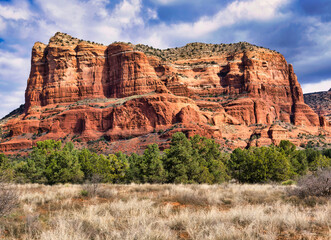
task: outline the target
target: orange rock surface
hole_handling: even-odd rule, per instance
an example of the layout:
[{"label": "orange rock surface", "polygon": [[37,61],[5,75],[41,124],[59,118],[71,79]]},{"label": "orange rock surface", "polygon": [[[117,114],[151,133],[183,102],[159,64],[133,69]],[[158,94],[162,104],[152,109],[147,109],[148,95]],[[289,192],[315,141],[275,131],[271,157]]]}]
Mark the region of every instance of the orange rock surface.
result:
[{"label": "orange rock surface", "polygon": [[[160,144],[170,137],[175,131],[183,131],[189,136],[196,134],[212,137],[226,147],[230,148],[277,143],[282,137],[297,140],[297,135],[303,131],[308,134],[323,134],[329,142],[330,130],[329,123],[322,119],[308,106],[304,103],[302,90],[292,67],[280,53],[246,43],[225,45],[193,43],[181,48],[160,50],[141,45],[135,45],[124,43],[115,43],[105,46],[76,39],[62,33],[57,33],[47,45],[38,42],[32,47],[31,70],[26,90],[24,113],[2,119],[0,124],[2,132],[0,151],[10,152],[31,147],[37,141],[46,139],[79,140],[82,145],[104,139],[119,150],[128,144],[143,145],[153,141]],[[281,129],[295,128],[292,134],[286,134],[274,125],[284,125]],[[154,140],[145,141],[143,136],[154,135]],[[127,140],[136,137],[135,141]],[[251,136],[259,136],[258,140]],[[131,146],[132,151],[137,146]]]}]

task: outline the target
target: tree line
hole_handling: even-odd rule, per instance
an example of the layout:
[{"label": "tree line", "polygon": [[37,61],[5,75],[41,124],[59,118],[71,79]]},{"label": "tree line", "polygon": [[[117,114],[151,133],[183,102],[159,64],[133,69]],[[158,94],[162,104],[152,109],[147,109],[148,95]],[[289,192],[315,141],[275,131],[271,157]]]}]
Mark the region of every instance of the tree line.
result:
[{"label": "tree line", "polygon": [[297,150],[295,145],[285,139],[277,146],[257,147],[246,149],[236,149],[231,153],[222,152],[219,145],[213,140],[197,135],[188,139],[183,133],[179,132],[172,136],[170,147],[161,152],[157,144],[149,144],[142,155],[136,154],[127,155],[121,152],[107,155],[97,154],[87,149],[77,150],[73,143],[69,142],[64,144],[60,141],[48,140],[38,142],[26,158],[9,158],[0,153],[0,177],[9,181],[24,183],[41,183],[46,184],[69,183],[80,183],[91,180],[96,175],[101,182],[116,183],[206,183],[210,184],[219,183],[234,179],[242,183],[260,183],[274,181],[278,182],[297,178],[305,173],[331,167],[331,148],[320,151],[310,148],[302,150]]}]

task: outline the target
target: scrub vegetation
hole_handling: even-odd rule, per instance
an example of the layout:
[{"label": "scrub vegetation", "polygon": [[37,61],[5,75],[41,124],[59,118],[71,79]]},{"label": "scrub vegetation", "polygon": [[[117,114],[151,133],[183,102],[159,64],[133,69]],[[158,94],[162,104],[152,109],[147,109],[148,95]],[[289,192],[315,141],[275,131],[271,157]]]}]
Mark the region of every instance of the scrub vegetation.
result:
[{"label": "scrub vegetation", "polygon": [[10,214],[0,217],[0,239],[69,239],[73,240],[96,239],[269,239],[331,239],[331,199],[324,196],[312,196],[303,198],[289,193],[298,187],[266,184],[225,184],[219,185],[195,184],[178,185],[172,184],[131,184],[127,185],[115,184],[97,184],[93,195],[85,195],[83,191],[92,186],[67,184],[53,185],[31,184],[7,186],[18,193],[18,203]]},{"label": "scrub vegetation", "polygon": [[76,149],[72,142],[63,144],[59,141],[48,140],[38,143],[27,157],[0,156],[0,239],[7,239],[125,239],[331,239],[331,190],[330,149],[319,150],[309,147],[299,150],[289,141],[283,141],[277,146],[243,149],[237,149],[230,153],[221,152],[214,140],[198,136],[188,138],[182,133],[175,133],[172,138],[169,148],[161,152],[156,144],[149,145],[143,154],[126,155],[120,152],[106,156],[97,154],[87,149]]}]

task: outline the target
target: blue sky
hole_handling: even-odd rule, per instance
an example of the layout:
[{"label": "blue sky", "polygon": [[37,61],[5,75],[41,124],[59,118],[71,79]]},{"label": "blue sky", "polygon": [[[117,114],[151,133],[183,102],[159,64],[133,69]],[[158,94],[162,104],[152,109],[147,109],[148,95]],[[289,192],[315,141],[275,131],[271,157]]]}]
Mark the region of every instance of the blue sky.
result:
[{"label": "blue sky", "polygon": [[58,31],[67,33],[75,37],[102,43],[107,45],[115,41],[123,41],[148,44],[160,48],[182,46],[190,42],[227,43],[245,41],[279,51],[286,57],[287,61],[293,65],[304,92],[311,92],[330,89],[331,85],[331,0],[205,0],[55,0],[0,0],[0,118],[24,102],[24,93],[30,68],[30,59],[31,49],[35,41],[47,43],[50,37]]}]

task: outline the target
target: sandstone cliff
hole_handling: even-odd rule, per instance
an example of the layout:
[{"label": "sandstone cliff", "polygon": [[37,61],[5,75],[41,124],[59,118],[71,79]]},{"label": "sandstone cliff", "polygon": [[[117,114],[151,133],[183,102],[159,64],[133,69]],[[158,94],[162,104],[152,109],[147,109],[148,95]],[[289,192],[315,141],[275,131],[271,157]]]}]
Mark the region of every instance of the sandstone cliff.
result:
[{"label": "sandstone cliff", "polygon": [[[214,138],[228,147],[245,146],[252,143],[257,145],[275,143],[285,137],[275,125],[283,125],[295,129],[291,137],[295,138],[301,128],[305,130],[310,129],[312,133],[328,135],[328,127],[311,108],[304,103],[302,91],[292,67],[280,53],[246,43],[226,44],[211,44],[193,43],[180,48],[160,50],[143,45],[135,45],[117,42],[106,46],[77,39],[62,33],[57,33],[47,45],[37,42],[32,48],[31,70],[26,89],[24,113],[13,117],[4,119],[1,124],[2,136],[0,151],[9,151],[31,147],[36,141],[50,138],[92,143],[104,139],[110,144],[118,149],[118,142],[132,145],[131,150],[137,145],[152,142],[165,143],[167,138],[175,131],[183,131],[189,136],[197,133]],[[153,139],[146,141],[148,134],[154,135]],[[258,142],[251,136],[259,136]],[[136,137],[136,141],[127,140]]]}]

